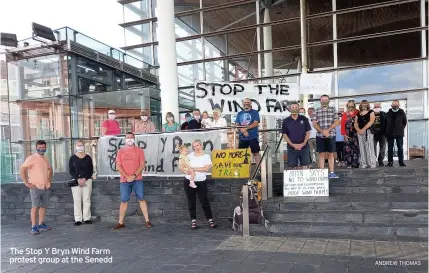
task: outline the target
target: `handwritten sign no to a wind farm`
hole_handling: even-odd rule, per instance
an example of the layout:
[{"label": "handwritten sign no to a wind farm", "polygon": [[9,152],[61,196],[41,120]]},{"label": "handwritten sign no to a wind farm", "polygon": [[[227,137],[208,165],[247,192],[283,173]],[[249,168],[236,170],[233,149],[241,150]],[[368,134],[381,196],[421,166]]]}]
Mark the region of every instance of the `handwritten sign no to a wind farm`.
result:
[{"label": "handwritten sign no to a wind farm", "polygon": [[307,169],[305,170],[289,170],[284,172],[284,197],[299,196],[329,196],[329,188],[328,169]]}]

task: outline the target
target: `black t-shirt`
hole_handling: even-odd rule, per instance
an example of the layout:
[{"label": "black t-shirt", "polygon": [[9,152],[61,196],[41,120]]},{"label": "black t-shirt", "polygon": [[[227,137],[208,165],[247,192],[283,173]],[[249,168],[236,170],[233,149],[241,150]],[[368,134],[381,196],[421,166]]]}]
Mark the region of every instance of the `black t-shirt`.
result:
[{"label": "black t-shirt", "polygon": [[358,119],[358,124],[360,129],[361,129],[365,126],[367,125],[370,120],[370,116],[372,112],[373,114],[373,110],[369,110],[365,115],[363,115],[359,112],[357,115]]},{"label": "black t-shirt", "polygon": [[69,172],[72,177],[76,179],[81,178],[89,179],[92,177],[93,173],[93,166],[92,159],[89,155],[85,155],[85,157],[81,158],[75,155],[70,156],[69,165]]}]

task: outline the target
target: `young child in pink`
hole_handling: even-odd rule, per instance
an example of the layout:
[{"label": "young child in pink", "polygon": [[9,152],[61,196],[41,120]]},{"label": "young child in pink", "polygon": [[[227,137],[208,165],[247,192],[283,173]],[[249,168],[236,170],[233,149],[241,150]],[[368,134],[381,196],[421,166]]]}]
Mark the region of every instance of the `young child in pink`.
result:
[{"label": "young child in pink", "polygon": [[182,145],[178,147],[179,153],[179,158],[178,165],[179,163],[179,168],[183,169],[186,173],[189,171],[191,171],[190,176],[190,182],[189,186],[193,188],[197,188],[197,187],[194,180],[196,175],[195,172],[190,165],[190,162],[188,156],[188,146],[184,145]]}]

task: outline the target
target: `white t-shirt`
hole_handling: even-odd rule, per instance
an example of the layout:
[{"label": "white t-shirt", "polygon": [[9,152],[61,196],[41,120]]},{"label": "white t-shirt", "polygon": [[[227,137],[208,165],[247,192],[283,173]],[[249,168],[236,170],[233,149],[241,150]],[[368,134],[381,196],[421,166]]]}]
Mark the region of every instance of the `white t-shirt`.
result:
[{"label": "white t-shirt", "polygon": [[317,130],[315,129],[311,120],[311,117],[307,117],[309,116],[306,117],[310,120],[309,121],[311,128],[310,135],[310,139],[315,138],[316,138]]},{"label": "white t-shirt", "polygon": [[[212,165],[212,163],[210,155],[206,154],[205,154],[201,156],[195,156],[194,152],[191,153],[187,155],[190,162],[190,166],[194,168],[196,168],[203,167],[207,165]],[[198,181],[205,181],[206,179],[207,173],[205,172],[196,172],[195,179],[196,183]],[[190,175],[185,175],[185,179],[190,179]]]},{"label": "white t-shirt", "polygon": [[[227,127],[227,121],[222,117],[221,117],[217,120],[212,119],[214,120],[211,123],[209,128],[216,128]],[[221,143],[223,144],[228,143],[228,139],[226,131],[228,130],[223,130],[221,131],[225,133],[221,133]]]}]

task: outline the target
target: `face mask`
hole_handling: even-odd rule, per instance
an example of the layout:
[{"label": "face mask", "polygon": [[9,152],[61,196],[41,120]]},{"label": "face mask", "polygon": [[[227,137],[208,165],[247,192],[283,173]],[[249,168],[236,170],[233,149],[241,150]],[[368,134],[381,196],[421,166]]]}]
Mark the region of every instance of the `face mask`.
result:
[{"label": "face mask", "polygon": [[299,113],[299,115],[304,116],[306,114],[304,113]]},{"label": "face mask", "polygon": [[108,117],[109,115],[109,119],[114,120],[116,115],[114,114],[109,114]]},{"label": "face mask", "polygon": [[44,155],[44,154],[46,151],[46,149],[36,149],[37,153],[40,155]]},{"label": "face mask", "polygon": [[173,118],[172,117],[169,117],[168,116],[167,121],[172,122],[173,120]]},{"label": "face mask", "polygon": [[297,110],[291,110],[291,112],[290,110],[291,114],[295,114],[295,115],[299,113],[299,111]]},{"label": "face mask", "polygon": [[84,151],[84,147],[82,146],[76,146],[76,152],[83,152]]},{"label": "face mask", "polygon": [[374,112],[377,113],[378,113],[382,110],[378,107],[376,108],[374,108]]},{"label": "face mask", "polygon": [[134,145],[135,141],[134,139],[127,139],[127,145],[132,146]]},{"label": "face mask", "polygon": [[348,108],[349,111],[353,111],[355,108],[356,107],[350,106]]},{"label": "face mask", "polygon": [[147,121],[148,120],[148,116],[141,116],[141,120],[143,121]]},{"label": "face mask", "polygon": [[322,107],[326,108],[327,107],[329,106],[329,101],[325,102],[321,102]]},{"label": "face mask", "polygon": [[195,120],[199,120],[200,118],[200,116],[196,115],[194,117]]},{"label": "face mask", "polygon": [[392,105],[392,111],[394,112],[398,112],[399,111],[399,107],[395,106],[394,108]]},{"label": "face mask", "polygon": [[361,109],[362,107],[362,111],[363,111],[367,110],[367,106],[362,106]]}]

